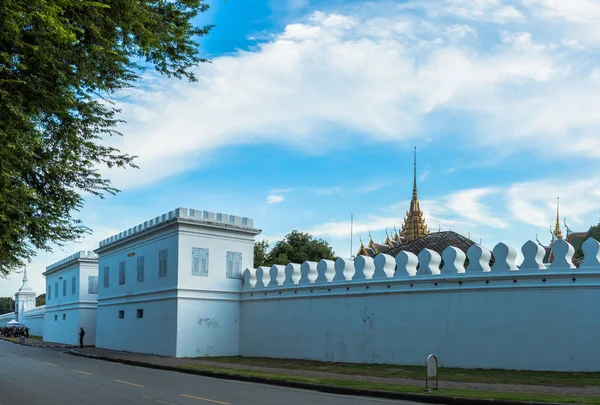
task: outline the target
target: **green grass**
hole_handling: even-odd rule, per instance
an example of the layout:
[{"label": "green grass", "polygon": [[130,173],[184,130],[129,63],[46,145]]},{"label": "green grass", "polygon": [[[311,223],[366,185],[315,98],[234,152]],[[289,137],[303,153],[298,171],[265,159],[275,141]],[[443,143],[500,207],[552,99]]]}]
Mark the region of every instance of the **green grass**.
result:
[{"label": "green grass", "polygon": [[[520,384],[573,387],[600,386],[600,372],[551,372],[489,369],[473,369],[439,368],[439,380],[445,381],[490,383],[495,384]],[[279,359],[244,357],[209,357],[201,360],[266,367],[327,372],[352,375],[372,376],[394,378],[405,378],[425,380],[425,366],[405,366],[377,364],[331,363],[306,360]]]},{"label": "green grass", "polygon": [[565,395],[526,393],[502,392],[461,389],[442,389],[437,391],[429,392],[424,392],[424,386],[413,386],[389,384],[362,381],[344,380],[325,378],[290,375],[275,374],[264,372],[259,372],[244,370],[238,370],[216,367],[197,365],[189,365],[182,368],[204,371],[224,373],[230,375],[237,375],[266,378],[278,380],[310,383],[328,386],[333,386],[375,390],[432,395],[436,395],[471,398],[479,398],[523,401],[563,403],[567,404],[572,403],[600,405],[600,396]]},{"label": "green grass", "polygon": [[43,337],[41,336],[30,335],[29,338],[29,340],[34,340],[43,341]]}]

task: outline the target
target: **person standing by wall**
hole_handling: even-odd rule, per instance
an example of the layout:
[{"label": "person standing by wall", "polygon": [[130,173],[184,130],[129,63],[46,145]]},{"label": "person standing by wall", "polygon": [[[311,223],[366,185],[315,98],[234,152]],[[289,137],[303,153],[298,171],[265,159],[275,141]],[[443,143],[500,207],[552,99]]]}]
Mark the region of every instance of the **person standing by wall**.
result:
[{"label": "person standing by wall", "polygon": [[81,348],[83,347],[83,343],[85,332],[83,328],[81,327],[80,326],[79,337],[80,346]]}]

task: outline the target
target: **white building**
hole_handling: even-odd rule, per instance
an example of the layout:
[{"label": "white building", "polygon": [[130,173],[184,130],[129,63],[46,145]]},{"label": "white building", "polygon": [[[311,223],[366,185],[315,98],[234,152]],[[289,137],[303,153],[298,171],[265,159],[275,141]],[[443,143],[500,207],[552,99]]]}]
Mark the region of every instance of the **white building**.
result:
[{"label": "white building", "polygon": [[98,256],[91,251],[80,251],[59,261],[47,267],[43,274],[46,278],[46,302],[43,333],[44,341],[62,343],[75,345],[79,343],[79,330],[82,326],[85,331],[84,345],[95,345],[98,277]]},{"label": "white building", "polygon": [[99,280],[96,346],[101,348],[182,357],[238,355],[239,341],[241,270],[252,266],[254,238],[260,231],[253,228],[253,220],[236,216],[182,208],[170,212],[120,233],[101,242],[96,252],[99,256]]}]

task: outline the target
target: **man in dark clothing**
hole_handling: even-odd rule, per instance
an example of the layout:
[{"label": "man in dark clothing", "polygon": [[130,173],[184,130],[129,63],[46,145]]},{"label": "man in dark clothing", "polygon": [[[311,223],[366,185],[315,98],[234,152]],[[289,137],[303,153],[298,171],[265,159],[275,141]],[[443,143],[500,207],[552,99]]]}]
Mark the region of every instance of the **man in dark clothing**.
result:
[{"label": "man in dark clothing", "polygon": [[29,338],[29,329],[27,326],[25,329],[25,335],[28,340]]},{"label": "man in dark clothing", "polygon": [[83,343],[85,332],[83,328],[81,326],[79,334],[80,347],[82,348],[83,347]]}]

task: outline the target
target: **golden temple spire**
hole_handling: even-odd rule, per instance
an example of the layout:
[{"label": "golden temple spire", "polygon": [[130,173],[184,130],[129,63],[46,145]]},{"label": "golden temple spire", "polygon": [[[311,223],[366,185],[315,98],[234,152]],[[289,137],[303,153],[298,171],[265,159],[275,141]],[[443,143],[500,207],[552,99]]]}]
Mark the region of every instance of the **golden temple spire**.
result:
[{"label": "golden temple spire", "polygon": [[374,242],[370,230],[369,232],[370,241],[369,244],[369,248],[371,248],[376,254],[379,253],[376,244]]},{"label": "golden temple spire", "polygon": [[407,212],[400,235],[408,242],[423,237],[429,233],[424,219],[424,215],[420,208],[419,204],[417,187],[416,156],[416,146],[414,149],[414,162],[413,185],[413,192],[409,210]]},{"label": "golden temple spire", "polygon": [[563,239],[563,236],[562,231],[560,227],[559,214],[559,197],[557,197],[557,205],[556,220],[555,227],[553,233],[554,236],[558,239]]}]

